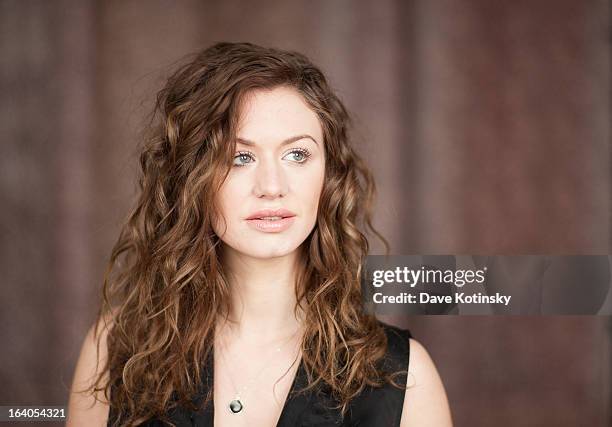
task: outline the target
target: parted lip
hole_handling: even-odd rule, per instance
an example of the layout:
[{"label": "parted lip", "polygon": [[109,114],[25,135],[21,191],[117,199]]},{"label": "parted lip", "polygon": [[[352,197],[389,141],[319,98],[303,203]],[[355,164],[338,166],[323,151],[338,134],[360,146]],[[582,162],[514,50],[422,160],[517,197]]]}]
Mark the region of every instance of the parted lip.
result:
[{"label": "parted lip", "polygon": [[296,214],[286,209],[266,209],[257,211],[253,213],[248,217],[246,218],[247,220],[258,219],[266,217],[281,217],[283,218],[296,216]]}]

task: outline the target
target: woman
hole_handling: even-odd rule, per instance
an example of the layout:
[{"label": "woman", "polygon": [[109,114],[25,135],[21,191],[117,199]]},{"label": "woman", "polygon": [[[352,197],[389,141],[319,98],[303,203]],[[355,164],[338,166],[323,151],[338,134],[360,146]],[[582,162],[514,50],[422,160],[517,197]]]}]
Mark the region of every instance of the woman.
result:
[{"label": "woman", "polygon": [[301,54],[265,48],[246,43],[219,43],[205,50],[171,76],[157,99],[157,125],[141,156],[141,197],[113,250],[104,287],[104,300],[98,321],[87,335],[77,366],[69,406],[68,425],[174,425],[243,426],[350,425],[373,426],[448,426],[451,422],[443,386],[428,354],[407,332],[384,324],[362,311],[359,276],[369,245],[361,229],[371,226],[369,209],[374,189],[370,173],[348,143],[348,113],[328,85],[322,73]]}]

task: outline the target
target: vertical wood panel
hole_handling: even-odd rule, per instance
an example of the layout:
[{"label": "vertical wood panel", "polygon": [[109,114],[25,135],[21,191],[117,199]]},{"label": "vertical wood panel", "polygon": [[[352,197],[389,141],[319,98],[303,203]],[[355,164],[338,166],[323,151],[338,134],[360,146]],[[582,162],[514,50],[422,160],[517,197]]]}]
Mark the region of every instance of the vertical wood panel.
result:
[{"label": "vertical wood panel", "polygon": [[54,155],[53,142],[56,138],[58,127],[53,112],[57,106],[54,80],[48,78],[49,71],[54,69],[56,60],[53,54],[56,48],[51,8],[44,2],[5,2],[0,4],[1,87],[0,110],[0,128],[3,153],[0,157],[1,210],[0,268],[3,284],[0,288],[0,335],[3,345],[0,368],[0,381],[3,385],[0,395],[3,404],[33,404],[46,398],[51,393],[57,393],[58,387],[53,387],[50,370],[57,358],[44,358],[45,350],[52,348],[55,330],[44,328],[46,321],[53,318],[54,289],[57,285],[54,274],[57,258],[54,253],[53,229],[57,222],[54,201],[55,184],[53,162]]},{"label": "vertical wood panel", "polygon": [[422,194],[419,219],[425,234],[420,237],[422,252],[443,251],[450,253],[607,253],[610,248],[609,62],[608,5],[602,1],[580,2],[492,2],[483,0],[463,3],[449,1],[419,2],[419,111],[417,143],[420,151]]}]

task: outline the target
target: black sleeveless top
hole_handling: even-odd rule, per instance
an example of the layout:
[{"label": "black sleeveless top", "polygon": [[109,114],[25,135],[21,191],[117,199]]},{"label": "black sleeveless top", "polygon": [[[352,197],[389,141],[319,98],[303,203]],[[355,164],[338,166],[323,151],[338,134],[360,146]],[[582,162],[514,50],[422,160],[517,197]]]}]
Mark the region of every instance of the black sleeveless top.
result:
[{"label": "black sleeveless top", "polygon": [[[301,361],[276,427],[346,427],[350,426],[369,427],[399,427],[403,406],[405,391],[390,384],[377,388],[366,386],[362,393],[352,400],[344,417],[341,416],[340,409],[333,409],[334,404],[329,395],[321,391],[310,390],[307,392],[297,393],[307,386],[307,376]],[[381,363],[385,372],[408,371],[410,331],[380,322],[386,333],[388,344],[385,356]],[[179,407],[168,412],[168,418],[178,427],[214,427],[214,405],[212,399],[198,412]],[[213,389],[213,371],[209,367],[213,366],[213,352],[210,352],[203,373],[202,383],[204,388],[201,398]],[[158,419],[152,419],[141,425],[149,427],[163,427],[168,425]],[[395,382],[402,386],[406,385],[406,373],[395,376]],[[117,416],[111,407],[107,426],[111,427]]]}]

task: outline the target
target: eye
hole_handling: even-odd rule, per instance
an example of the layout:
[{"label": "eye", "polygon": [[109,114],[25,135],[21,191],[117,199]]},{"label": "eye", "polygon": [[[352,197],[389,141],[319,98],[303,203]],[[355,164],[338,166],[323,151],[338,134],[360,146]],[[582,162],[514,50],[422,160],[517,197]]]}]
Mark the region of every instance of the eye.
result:
[{"label": "eye", "polygon": [[240,151],[242,152],[238,152],[234,158],[233,162],[233,166],[240,166],[238,167],[244,166],[249,163],[253,160],[253,157],[252,153],[248,152],[244,152]]},{"label": "eye", "polygon": [[290,157],[290,161],[291,160],[297,163],[305,163],[310,156],[311,155],[309,151],[305,149],[301,148],[292,150],[284,157],[282,158]]}]

